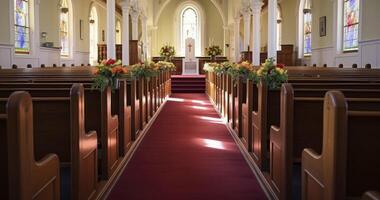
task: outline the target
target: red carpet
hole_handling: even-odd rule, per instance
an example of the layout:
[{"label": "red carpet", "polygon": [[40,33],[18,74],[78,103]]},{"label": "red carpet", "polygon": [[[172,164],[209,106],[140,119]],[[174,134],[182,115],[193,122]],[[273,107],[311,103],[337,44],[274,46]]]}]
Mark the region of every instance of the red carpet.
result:
[{"label": "red carpet", "polygon": [[168,101],[138,148],[116,185],[111,192],[108,199],[114,200],[125,199],[161,199],[165,200],[172,199],[203,199],[207,200],[222,199],[238,200],[243,199],[258,200],[266,198],[254,175],[234,142],[227,129],[210,103],[205,94],[175,94]]}]

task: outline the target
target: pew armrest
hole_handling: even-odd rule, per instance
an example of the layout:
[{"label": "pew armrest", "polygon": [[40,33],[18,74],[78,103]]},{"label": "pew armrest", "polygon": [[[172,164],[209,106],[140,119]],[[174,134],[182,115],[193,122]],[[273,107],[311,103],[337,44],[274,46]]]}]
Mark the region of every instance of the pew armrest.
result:
[{"label": "pew armrest", "polygon": [[270,127],[270,139],[271,143],[273,142],[277,144],[281,143],[280,142],[280,128],[278,126],[274,126],[274,125]]},{"label": "pew armrest", "polygon": [[380,192],[378,191],[367,191],[369,192],[365,192],[361,199],[362,200],[380,200]]},{"label": "pew armrest", "polygon": [[91,150],[98,148],[97,147],[98,142],[97,139],[98,141],[97,132],[95,131],[90,131],[85,135],[86,139],[86,145],[90,145],[88,146],[91,147]]},{"label": "pew armrest", "polygon": [[37,192],[41,190],[51,184],[55,184],[55,189],[59,188],[60,178],[60,162],[58,156],[55,154],[48,154],[40,160],[35,163],[35,166],[32,174],[33,178],[33,188],[35,192]]},{"label": "pew armrest", "polygon": [[[312,149],[307,148],[303,150],[302,155],[302,166],[303,170],[307,170],[308,172],[312,174],[317,177],[321,177],[322,165],[321,160],[322,156],[317,153]],[[315,175],[320,175],[318,176]]]}]

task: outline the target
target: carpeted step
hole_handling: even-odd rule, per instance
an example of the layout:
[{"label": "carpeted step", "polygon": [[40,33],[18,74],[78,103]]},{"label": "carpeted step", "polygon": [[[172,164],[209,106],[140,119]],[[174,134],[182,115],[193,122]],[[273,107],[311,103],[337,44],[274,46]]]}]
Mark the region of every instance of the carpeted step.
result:
[{"label": "carpeted step", "polygon": [[204,75],[194,76],[186,76],[176,75],[171,77],[172,88],[172,92],[175,93],[204,93],[205,91],[205,85],[206,85],[205,81],[205,77]]}]

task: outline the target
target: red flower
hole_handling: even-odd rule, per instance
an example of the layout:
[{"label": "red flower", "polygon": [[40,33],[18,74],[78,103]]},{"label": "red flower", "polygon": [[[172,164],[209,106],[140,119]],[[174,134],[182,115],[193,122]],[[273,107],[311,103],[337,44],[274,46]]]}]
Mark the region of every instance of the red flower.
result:
[{"label": "red flower", "polygon": [[283,64],[277,64],[277,68],[280,68],[282,69],[286,66]]},{"label": "red flower", "polygon": [[106,62],[106,65],[112,65],[116,63],[116,60],[110,59]]}]

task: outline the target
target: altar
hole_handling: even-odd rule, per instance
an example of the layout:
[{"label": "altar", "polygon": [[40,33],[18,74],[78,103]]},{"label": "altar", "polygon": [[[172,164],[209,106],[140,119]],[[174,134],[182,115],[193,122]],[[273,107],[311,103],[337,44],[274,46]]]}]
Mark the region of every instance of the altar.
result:
[{"label": "altar", "polygon": [[199,75],[199,71],[201,71],[199,68],[199,63],[198,58],[195,58],[195,41],[194,39],[189,37],[185,41],[186,48],[185,51],[185,57],[182,61],[182,75]]},{"label": "altar", "polygon": [[[182,75],[183,73],[183,59],[184,61],[185,57],[173,57],[171,62],[176,66],[176,71],[171,73],[174,75]],[[205,63],[212,62],[210,56],[208,57],[194,57],[197,59],[198,65],[198,70],[199,74],[204,74],[203,67]],[[216,57],[216,60],[214,62],[220,63],[228,61],[226,57],[222,57]],[[153,57],[152,60],[154,62],[163,61],[164,59],[164,57]]]}]

